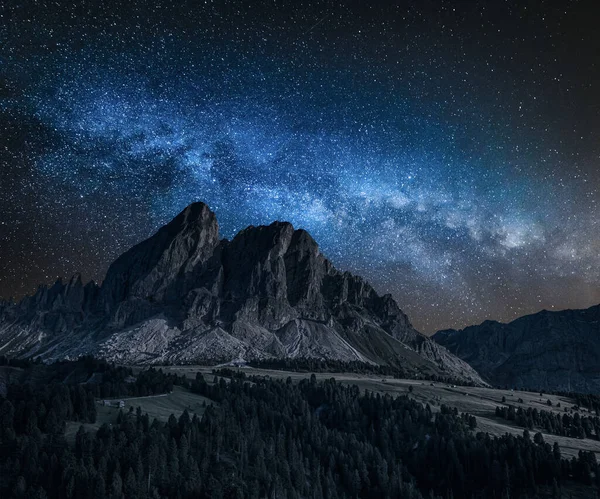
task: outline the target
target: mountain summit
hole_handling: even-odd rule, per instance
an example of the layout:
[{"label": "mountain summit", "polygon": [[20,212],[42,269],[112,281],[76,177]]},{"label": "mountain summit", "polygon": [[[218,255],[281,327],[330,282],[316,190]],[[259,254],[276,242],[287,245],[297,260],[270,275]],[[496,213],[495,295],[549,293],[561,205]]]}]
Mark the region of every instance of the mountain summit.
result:
[{"label": "mountain summit", "polygon": [[0,354],[16,356],[38,356],[49,359],[91,354],[123,363],[148,364],[310,357],[364,362],[397,366],[407,371],[441,375],[481,383],[478,374],[464,362],[433,341],[416,331],[390,295],[379,296],[363,278],[338,270],[322,255],[316,242],[307,232],[284,222],[244,229],[231,240],[221,239],[215,214],[204,203],[193,203],[154,234],[119,257],[109,268],[102,286],[91,283],[84,286],[79,276],[66,283],[60,281],[15,304],[0,304]]}]

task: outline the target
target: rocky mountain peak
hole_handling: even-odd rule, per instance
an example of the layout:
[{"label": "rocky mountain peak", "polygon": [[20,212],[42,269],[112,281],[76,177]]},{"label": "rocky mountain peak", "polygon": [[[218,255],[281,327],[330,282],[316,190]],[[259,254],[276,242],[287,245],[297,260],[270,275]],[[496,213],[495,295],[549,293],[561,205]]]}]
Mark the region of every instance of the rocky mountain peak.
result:
[{"label": "rocky mountain peak", "polygon": [[336,269],[319,250],[319,246],[309,233],[284,222],[243,229],[231,241],[219,239],[219,228],[215,214],[203,203],[193,203],[155,233],[120,256],[109,268],[101,288],[92,283],[83,286],[80,275],[43,289],[17,306],[5,306],[0,322],[0,353],[36,354],[52,358],[88,353],[127,363],[198,362],[277,357],[309,357],[388,364],[412,371],[466,379],[480,383],[480,377],[470,367],[415,330],[391,295],[380,296],[365,279]]},{"label": "rocky mountain peak", "polygon": [[170,222],[162,228],[169,231],[179,232],[189,226],[193,226],[195,225],[214,229],[218,232],[218,226],[216,216],[204,202],[196,202],[189,205]]},{"label": "rocky mountain peak", "polygon": [[114,310],[124,300],[137,298],[158,303],[177,294],[180,289],[170,289],[181,277],[191,273],[195,267],[204,263],[210,258],[219,242],[219,229],[215,214],[203,203],[193,203],[187,207],[170,222],[148,239],[138,244],[122,255],[110,266],[102,286],[102,295],[106,311]]},{"label": "rocky mountain peak", "polygon": [[286,252],[288,248],[294,233],[294,228],[291,223],[276,221],[267,226],[250,226],[237,233],[230,243],[230,249],[237,251],[247,251],[254,255],[266,257],[280,256]]}]

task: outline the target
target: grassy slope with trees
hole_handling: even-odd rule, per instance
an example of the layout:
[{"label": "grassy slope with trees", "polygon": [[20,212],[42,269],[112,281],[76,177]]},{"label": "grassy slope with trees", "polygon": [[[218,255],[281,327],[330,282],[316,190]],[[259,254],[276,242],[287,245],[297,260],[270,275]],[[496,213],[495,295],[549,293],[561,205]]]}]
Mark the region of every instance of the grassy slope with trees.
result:
[{"label": "grassy slope with trees", "polygon": [[178,420],[172,415],[167,422],[153,421],[141,411],[121,414],[113,426],[104,425],[95,433],[79,430],[73,447],[66,442],[63,432],[66,419],[92,420],[93,397],[105,392],[117,396],[164,391],[174,384],[191,382],[153,370],[138,374],[135,383],[125,382],[127,369],[105,367],[101,382],[94,384],[19,385],[8,389],[7,396],[0,401],[0,496],[37,498],[244,497],[334,498],[353,497],[438,497],[442,498],[537,497],[541,488],[557,493],[564,482],[580,482],[594,495],[600,475],[594,454],[582,452],[577,459],[562,459],[559,447],[525,436],[506,435],[496,438],[472,431],[477,424],[476,419],[445,406],[437,413],[410,398],[376,394],[329,380],[318,383],[314,377],[297,382],[259,378],[216,378],[211,385],[200,374],[189,386],[192,391],[216,402],[219,407],[207,407],[202,419],[184,412]]}]

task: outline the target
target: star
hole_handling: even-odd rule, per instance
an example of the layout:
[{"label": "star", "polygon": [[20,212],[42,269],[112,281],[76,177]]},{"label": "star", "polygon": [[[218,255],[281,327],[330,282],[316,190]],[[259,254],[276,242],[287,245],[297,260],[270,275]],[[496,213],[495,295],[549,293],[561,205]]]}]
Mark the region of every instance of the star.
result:
[{"label": "star", "polygon": [[39,284],[78,272],[100,282],[110,262],[126,249],[150,235],[192,201],[204,201],[217,213],[223,237],[230,238],[245,227],[283,219],[309,231],[336,266],[365,276],[381,293],[390,292],[422,332],[462,326],[488,319],[508,320],[544,307],[585,307],[600,301],[599,172],[600,145],[596,141],[599,67],[589,64],[600,48],[584,2],[561,2],[561,10],[545,4],[533,18],[524,7],[458,3],[318,7],[307,4],[257,6],[234,2],[229,7],[205,4],[183,8],[173,2],[151,7],[136,0],[125,5],[102,3],[82,12],[76,4],[62,6],[42,2],[28,8],[10,1],[1,14],[11,22],[0,59],[0,296],[18,298],[33,292]]}]

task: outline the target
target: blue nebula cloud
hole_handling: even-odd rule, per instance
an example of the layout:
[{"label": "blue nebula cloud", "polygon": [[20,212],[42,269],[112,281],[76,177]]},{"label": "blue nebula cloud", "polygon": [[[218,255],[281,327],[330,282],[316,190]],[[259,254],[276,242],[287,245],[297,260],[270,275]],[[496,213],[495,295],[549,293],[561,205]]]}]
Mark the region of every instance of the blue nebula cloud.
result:
[{"label": "blue nebula cloud", "polygon": [[[267,16],[266,26],[247,49],[231,38],[219,46],[204,40],[195,43],[182,32],[144,33],[140,42],[129,44],[130,25],[112,35],[102,33],[91,43],[75,47],[72,43],[23,59],[13,69],[0,68],[7,81],[25,81],[22,91],[0,93],[1,112],[32,117],[53,137],[50,143],[29,152],[30,180],[18,182],[40,196],[31,203],[31,212],[44,213],[33,247],[52,247],[47,265],[70,271],[79,267],[98,280],[113,257],[160,226],[193,200],[206,201],[217,214],[224,237],[230,238],[245,227],[283,219],[309,231],[336,265],[365,275],[381,291],[391,291],[420,328],[430,331],[443,326],[460,326],[489,317],[504,319],[554,303],[560,307],[600,299],[596,285],[600,277],[598,193],[590,176],[570,157],[567,147],[552,147],[552,138],[539,127],[528,127],[527,109],[536,110],[540,101],[550,102],[551,94],[537,98],[524,83],[509,96],[510,74],[494,75],[480,53],[444,54],[432,29],[420,38],[391,42],[401,58],[392,66],[384,46],[370,41],[373,54],[336,51],[326,61],[318,55],[348,38],[336,33],[334,16],[318,27],[335,29],[319,38],[318,29],[296,29],[296,35],[273,35],[277,24]],[[49,227],[63,227],[63,234],[43,235]],[[35,37],[49,35],[39,26]],[[478,67],[476,72],[468,68],[469,59]]]}]

